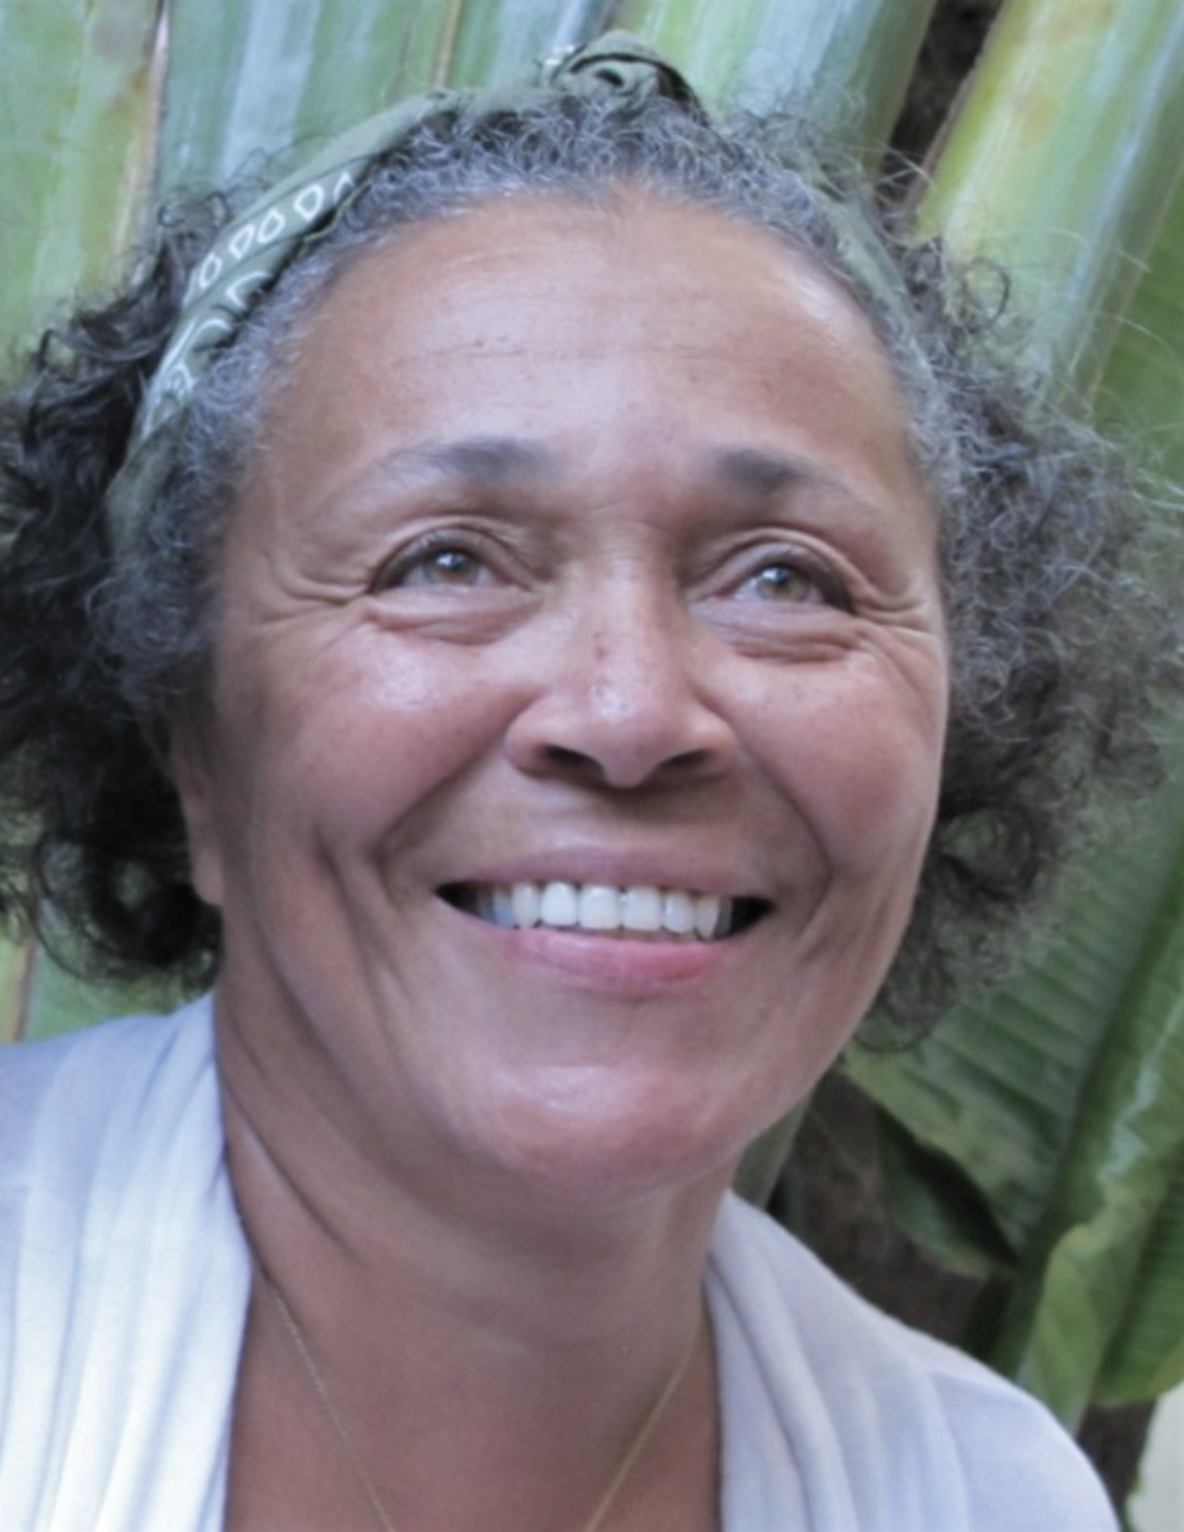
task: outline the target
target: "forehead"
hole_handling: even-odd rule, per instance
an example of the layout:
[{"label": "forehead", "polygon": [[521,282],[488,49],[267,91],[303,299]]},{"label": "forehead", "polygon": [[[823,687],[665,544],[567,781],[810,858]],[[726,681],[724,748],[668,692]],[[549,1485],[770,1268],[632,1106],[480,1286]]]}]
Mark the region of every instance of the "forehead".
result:
[{"label": "forehead", "polygon": [[324,460],[348,464],[377,452],[375,437],[396,446],[445,434],[539,438],[549,449],[599,452],[642,432],[656,445],[711,428],[723,442],[755,448],[824,435],[828,454],[843,460],[851,473],[915,498],[919,489],[902,395],[871,326],[850,297],[808,257],[763,229],[629,188],[594,206],[556,196],[514,196],[394,234],[347,268],[303,327],[294,364],[281,384],[267,445],[284,449],[317,442]]}]

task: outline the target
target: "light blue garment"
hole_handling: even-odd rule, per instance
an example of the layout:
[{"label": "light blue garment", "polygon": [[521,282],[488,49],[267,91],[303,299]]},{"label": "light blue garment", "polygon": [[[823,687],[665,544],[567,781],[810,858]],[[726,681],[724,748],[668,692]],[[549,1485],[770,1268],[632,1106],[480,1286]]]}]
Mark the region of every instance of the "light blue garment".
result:
[{"label": "light blue garment", "polygon": [[[130,1018],[57,1042],[0,1050],[0,1527],[5,1532],[220,1532],[224,1511],[231,1407],[250,1281],[249,1260],[225,1169],[208,1000],[168,1018]],[[772,1221],[729,1197],[720,1210],[706,1282],[719,1359],[723,1448],[723,1525],[732,1532],[1116,1532],[1104,1495],[1077,1450],[1038,1405],[961,1355],[897,1324],[860,1301]]]}]

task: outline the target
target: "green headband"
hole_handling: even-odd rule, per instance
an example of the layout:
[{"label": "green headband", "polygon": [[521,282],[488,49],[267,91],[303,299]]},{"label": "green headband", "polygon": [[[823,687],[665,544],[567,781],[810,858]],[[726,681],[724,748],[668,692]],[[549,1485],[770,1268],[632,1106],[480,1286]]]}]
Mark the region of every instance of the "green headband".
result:
[{"label": "green headband", "polygon": [[172,336],[140,402],[123,464],[107,490],[104,515],[114,551],[126,551],[168,472],[163,429],[182,413],[220,352],[232,342],[255,306],[309,240],[324,234],[353,195],[369,163],[395,146],[426,118],[446,109],[478,119],[529,107],[532,97],[561,91],[581,95],[609,92],[626,99],[659,95],[694,106],[697,98],[680,74],[655,51],[625,32],[610,32],[591,44],[550,57],[520,78],[492,88],[459,91],[435,90],[401,103],[353,128],[268,192],[223,231],[194,271]]}]

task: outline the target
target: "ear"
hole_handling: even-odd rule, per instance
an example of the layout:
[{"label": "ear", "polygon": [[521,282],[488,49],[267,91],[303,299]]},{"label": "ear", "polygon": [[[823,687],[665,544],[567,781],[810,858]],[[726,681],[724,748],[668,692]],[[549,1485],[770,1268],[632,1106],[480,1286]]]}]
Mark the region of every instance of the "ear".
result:
[{"label": "ear", "polygon": [[217,791],[207,741],[198,721],[187,710],[183,715],[170,719],[168,727],[168,757],[186,828],[193,885],[200,898],[210,906],[221,907],[224,895],[224,869],[221,837],[218,832]]}]

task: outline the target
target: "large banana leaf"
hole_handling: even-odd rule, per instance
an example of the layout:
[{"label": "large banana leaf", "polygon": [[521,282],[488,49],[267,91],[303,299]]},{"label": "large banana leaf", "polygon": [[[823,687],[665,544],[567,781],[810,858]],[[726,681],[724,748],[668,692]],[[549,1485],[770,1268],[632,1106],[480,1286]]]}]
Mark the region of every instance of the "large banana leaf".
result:
[{"label": "large banana leaf", "polygon": [[1040,319],[1029,335],[1033,362],[1081,390],[1095,383],[1170,200],[1184,144],[1184,7],[1176,0],[1012,0],[1005,5],[948,136],[920,215],[921,227],[940,231],[958,249],[998,259],[1008,268],[1023,309]]},{"label": "large banana leaf", "polygon": [[0,8],[0,129],[5,147],[0,162],[0,346],[25,336],[52,304],[109,279],[135,235],[151,169],[155,144],[157,0],[11,0]]},{"label": "large banana leaf", "polygon": [[250,167],[262,150],[278,156],[321,138],[402,96],[443,81],[463,0],[348,0],[253,0],[242,6],[208,0],[173,0],[169,7],[169,48],[162,144],[162,183],[166,190],[202,189],[231,180]]},{"label": "large banana leaf", "polygon": [[[155,0],[12,0],[0,8],[0,132],[5,146],[0,161],[0,352],[23,342],[71,295],[109,281],[136,235],[153,164],[159,69],[158,7]],[[32,952],[0,942],[0,1037],[17,1036],[26,1022]]]},{"label": "large banana leaf", "polygon": [[813,117],[859,145],[883,146],[897,118],[936,0],[743,0],[721,5],[717,0],[624,0],[617,10],[618,24],[638,31],[677,60],[707,99],[721,103],[735,99],[765,107],[795,98],[808,105]]},{"label": "large banana leaf", "polygon": [[[1148,459],[1177,483],[1184,483],[1184,279],[1184,192],[1178,192],[1149,270],[1139,288],[1103,381],[1106,404],[1124,426],[1134,431]],[[1099,1399],[1120,1404],[1158,1394],[1184,1377],[1184,1306],[1180,1298],[1184,1259],[1184,1159],[1182,1155],[1145,1244],[1122,1325],[1113,1337],[1096,1387]],[[1158,856],[1175,854],[1177,878],[1184,876],[1184,854],[1171,845],[1155,847]],[[1184,984],[1177,973],[1170,1001],[1176,1004]],[[1184,773],[1183,761],[1174,774],[1178,783]]]},{"label": "large banana leaf", "polygon": [[[1113,838],[1062,910],[1068,936],[1031,963],[1021,984],[947,1019],[932,1038],[903,1056],[856,1052],[847,1067],[913,1141],[906,1176],[891,1187],[901,1222],[951,1267],[994,1276],[975,1341],[990,1362],[1020,1379],[1073,1424],[1093,1396],[1149,1397],[1175,1378],[1167,1357],[1184,1339],[1179,1279],[1163,1261],[1184,1236],[1175,1188],[1184,1160],[1184,820],[1178,804],[1165,802],[1162,826],[1132,842],[1129,833]],[[963,1222],[966,1207],[983,1209],[971,1234]]]},{"label": "large banana leaf", "polygon": [[[1174,784],[1156,802],[1153,824],[1137,836],[1121,823],[1065,895],[1059,940],[1029,962],[1020,980],[987,1002],[965,1006],[919,1049],[902,1057],[853,1053],[848,1068],[889,1116],[886,1160],[898,1218],[949,1265],[991,1276],[972,1338],[981,1351],[1075,1423],[1090,1399],[1144,1400],[1184,1375],[1184,1315],[1178,1259],[1184,1240],[1184,806]],[[1110,305],[1148,255],[1147,240],[1171,208],[1104,385],[1104,396],[1148,447],[1177,441],[1184,422],[1184,197],[1166,198],[1184,159],[1184,13],[1147,6],[1067,7],[1059,0],[1034,8],[1024,0],[1012,12],[1026,21],[1022,64],[993,56],[950,140],[957,168],[941,163],[926,218],[967,251],[1028,250],[1018,285],[1030,304],[1044,292],[1032,353],[1087,384],[1099,364],[1099,339],[1114,331]],[[1113,120],[1082,121],[1076,100],[1116,91],[1124,104],[1164,90],[1165,68],[1172,85],[1151,152],[1113,149]],[[1084,90],[1080,56],[1061,69],[1067,35],[1097,22],[1102,8],[1121,45],[1103,28],[1096,80]],[[1058,133],[1093,161],[1095,177],[1057,192],[1045,185]],[[1011,130],[1038,109],[1042,133],[1029,149]],[[1054,270],[1070,302],[1050,305],[1045,284]],[[1156,466],[1179,472],[1184,454],[1159,452]],[[1106,156],[1116,177],[1138,184],[1105,185]],[[982,134],[988,149],[975,158],[972,131]],[[1048,40],[1043,59],[1032,43],[1037,32]],[[1119,93],[1116,58],[1129,70]],[[1153,39],[1148,23],[1168,22]]]},{"label": "large banana leaf", "polygon": [[495,79],[511,78],[524,64],[589,40],[612,25],[613,0],[567,0],[560,5],[551,0],[504,0],[496,5],[481,4],[479,0],[468,0],[460,6],[447,65],[447,83],[456,86],[476,86]]}]

